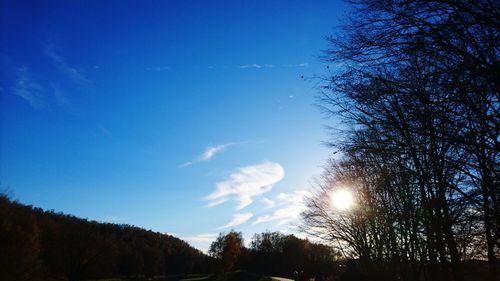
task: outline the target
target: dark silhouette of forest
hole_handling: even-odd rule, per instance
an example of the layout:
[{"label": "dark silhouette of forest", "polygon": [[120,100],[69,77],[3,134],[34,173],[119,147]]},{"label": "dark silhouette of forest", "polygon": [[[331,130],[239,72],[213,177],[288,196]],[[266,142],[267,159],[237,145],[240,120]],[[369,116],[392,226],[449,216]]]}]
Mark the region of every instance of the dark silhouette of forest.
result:
[{"label": "dark silhouette of forest", "polygon": [[97,279],[109,277],[147,277],[185,273],[208,272],[208,257],[185,242],[172,236],[131,226],[91,221],[64,214],[23,205],[12,201],[5,195],[0,195],[0,280],[9,281],[36,280],[74,280]]},{"label": "dark silhouette of forest", "polygon": [[242,234],[238,232],[232,231],[226,234],[221,233],[217,239],[212,243],[209,251],[209,255],[214,258],[214,268],[215,272],[228,272],[235,269],[251,271],[266,276],[278,276],[285,277],[297,280],[305,280],[318,275],[327,276],[331,276],[338,272],[338,254],[331,247],[317,243],[313,243],[306,239],[300,239],[293,235],[286,235],[279,232],[266,232],[254,235],[250,243],[250,248],[243,247],[243,241]]},{"label": "dark silhouette of forest", "polygon": [[[90,280],[116,277],[137,280],[147,280],[154,277],[175,280],[187,274],[224,274],[236,270],[245,270],[251,272],[256,276],[286,276],[292,278],[312,277],[320,272],[330,276],[336,268],[335,262],[336,256],[330,247],[276,232],[257,234],[252,239],[250,248],[245,248],[241,234],[233,231],[227,234],[221,234],[213,243],[208,255],[192,247],[184,241],[172,236],[132,226],[91,221],[73,216],[24,205],[11,200],[5,195],[0,195],[0,280],[9,281],[38,280]],[[237,273],[233,278],[243,278]]]}]

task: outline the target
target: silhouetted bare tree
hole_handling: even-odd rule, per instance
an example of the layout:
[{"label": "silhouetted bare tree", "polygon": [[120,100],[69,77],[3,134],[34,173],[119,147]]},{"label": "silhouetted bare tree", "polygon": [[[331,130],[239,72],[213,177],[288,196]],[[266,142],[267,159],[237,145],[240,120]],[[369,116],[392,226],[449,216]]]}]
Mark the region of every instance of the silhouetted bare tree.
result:
[{"label": "silhouetted bare tree", "polygon": [[[352,1],[354,12],[342,35],[329,38],[332,47],[325,53],[325,59],[333,64],[329,76],[323,78],[326,83],[320,103],[327,112],[341,118],[345,125],[344,136],[332,144],[344,154],[344,158],[333,162],[321,183],[317,196],[310,201],[310,209],[303,215],[310,232],[335,241],[346,253],[386,265],[396,263],[403,278],[418,278],[413,272],[418,271],[433,280],[464,280],[461,262],[465,257],[485,254],[480,250],[484,244],[490,265],[490,280],[496,279],[496,257],[499,247],[499,137],[499,106],[500,86],[498,77],[500,30],[499,2],[485,1],[418,1],[360,0]],[[351,186],[361,204],[357,210],[346,214],[334,213],[324,199],[333,188],[343,184]]]}]

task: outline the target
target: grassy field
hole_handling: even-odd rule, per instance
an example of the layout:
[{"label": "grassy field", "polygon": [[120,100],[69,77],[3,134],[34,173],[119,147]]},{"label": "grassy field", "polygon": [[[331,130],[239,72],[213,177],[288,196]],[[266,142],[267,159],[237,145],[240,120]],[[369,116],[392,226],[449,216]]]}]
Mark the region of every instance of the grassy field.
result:
[{"label": "grassy field", "polygon": [[199,275],[189,276],[185,279],[181,279],[178,281],[196,281],[200,280],[211,281],[269,281],[273,280],[269,277],[264,276],[249,272],[245,271],[236,271],[232,272],[222,275]]},{"label": "grassy field", "polygon": [[224,274],[214,275],[216,274],[197,274],[179,275],[175,275],[163,277],[151,278],[150,279],[144,278],[135,278],[131,279],[123,278],[118,278],[95,280],[86,280],[89,281],[272,281],[272,278],[245,271],[237,271]]}]

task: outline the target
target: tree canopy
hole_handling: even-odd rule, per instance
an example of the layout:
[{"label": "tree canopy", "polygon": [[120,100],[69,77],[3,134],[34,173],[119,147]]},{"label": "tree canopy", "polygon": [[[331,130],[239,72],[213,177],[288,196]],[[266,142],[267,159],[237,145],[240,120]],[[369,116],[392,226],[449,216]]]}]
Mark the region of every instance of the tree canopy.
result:
[{"label": "tree canopy", "polygon": [[[330,64],[328,75],[322,77],[323,86],[319,104],[327,114],[343,121],[330,143],[342,155],[330,161],[304,216],[307,232],[331,242],[346,256],[360,259],[366,271],[385,280],[464,280],[463,260],[485,258],[489,260],[490,280],[496,280],[496,262],[499,251],[500,208],[499,175],[499,104],[500,6],[497,1],[453,1],[357,0],[351,2],[354,11],[341,33],[328,38],[330,48],[324,53],[324,60]],[[340,187],[350,189],[359,203],[351,212],[340,212],[332,208],[328,200],[329,194]]]},{"label": "tree canopy", "polygon": [[169,235],[146,230],[128,225],[121,225],[91,221],[72,216],[23,205],[12,201],[5,195],[0,195],[0,280],[42,280],[53,279],[72,280],[93,279],[118,276],[139,277],[147,277],[170,274],[183,273],[203,273],[209,271],[207,257],[201,252],[193,248],[184,241]]}]

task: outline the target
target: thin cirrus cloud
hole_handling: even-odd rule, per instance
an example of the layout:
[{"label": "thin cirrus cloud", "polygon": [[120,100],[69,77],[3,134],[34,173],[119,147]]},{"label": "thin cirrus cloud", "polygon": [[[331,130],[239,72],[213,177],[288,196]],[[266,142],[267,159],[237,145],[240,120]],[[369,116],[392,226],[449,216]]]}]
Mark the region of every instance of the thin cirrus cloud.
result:
[{"label": "thin cirrus cloud", "polygon": [[[276,65],[274,64],[266,64],[250,63],[252,64],[230,65],[225,65],[221,66],[211,65],[206,66],[206,68],[211,70],[220,69],[229,69],[233,68],[242,69],[254,69],[277,68],[300,68],[307,67],[309,63],[287,64]],[[175,67],[171,67],[166,65],[160,65],[156,66],[149,66],[144,69],[151,72],[156,72],[169,71],[175,69]],[[193,66],[193,68],[197,69],[201,68],[197,66]]]},{"label": "thin cirrus cloud", "polygon": [[101,133],[106,136],[109,137],[111,137],[113,135],[109,129],[101,125],[98,125],[98,129],[100,132]]},{"label": "thin cirrus cloud", "polygon": [[274,221],[278,221],[278,226],[283,225],[291,221],[298,219],[301,213],[307,209],[306,204],[306,200],[311,194],[310,192],[303,190],[299,191],[295,191],[294,193],[281,193],[276,197],[277,205],[279,208],[272,212],[272,213],[260,216],[253,222],[253,225],[268,222]]},{"label": "thin cirrus cloud", "polygon": [[224,151],[228,148],[237,144],[239,143],[228,143],[224,144],[207,147],[203,153],[193,160],[184,163],[179,166],[182,168],[187,167],[199,162],[202,162],[211,160],[215,155]]},{"label": "thin cirrus cloud", "polygon": [[263,68],[271,68],[275,66],[271,64],[266,64],[262,65],[258,64],[253,63],[255,64],[238,65],[237,68],[243,69],[250,68],[258,68],[256,69]]},{"label": "thin cirrus cloud", "polygon": [[45,107],[45,103],[42,97],[42,86],[36,82],[32,79],[28,68],[24,66],[17,69],[17,79],[15,84],[13,88],[13,94],[21,98],[26,101],[29,105],[35,109],[41,109]]},{"label": "thin cirrus cloud", "polygon": [[298,64],[285,64],[281,66],[291,68],[300,67],[306,67],[309,65],[306,63],[300,63]]},{"label": "thin cirrus cloud", "polygon": [[284,176],[284,169],[280,164],[272,162],[264,162],[264,163],[240,168],[229,176],[229,179],[217,183],[215,190],[204,198],[208,202],[207,207],[213,207],[221,204],[227,201],[232,200],[237,201],[237,210],[243,209],[253,202],[253,198],[269,192],[272,188],[274,184],[282,180]]},{"label": "thin cirrus cloud", "polygon": [[[50,82],[43,83],[39,81],[45,81],[48,79],[41,79],[42,77],[36,80],[32,78],[32,72],[30,68],[25,66],[14,68],[16,77],[15,83],[12,88],[12,93],[29,103],[31,107],[38,110],[43,109],[52,103],[60,107],[67,109],[72,109],[72,103],[70,98],[66,96],[59,86],[56,83]],[[46,44],[44,47],[44,55],[48,57],[63,76],[68,80],[76,84],[83,86],[87,85],[91,82],[81,71],[71,66],[59,52],[55,44]],[[2,56],[3,60],[7,61],[7,65],[12,65],[9,67],[14,67],[14,62],[5,55]],[[52,96],[46,95],[48,91],[52,91]]]},{"label": "thin cirrus cloud", "polygon": [[234,214],[232,219],[226,224],[217,228],[218,230],[222,229],[234,227],[242,224],[246,222],[251,218],[253,217],[253,214],[251,213],[238,213]]},{"label": "thin cirrus cloud", "polygon": [[45,47],[44,52],[47,57],[49,57],[64,75],[75,83],[82,85],[86,85],[90,83],[90,80],[79,70],[70,65],[62,55],[60,55],[58,48],[53,44],[46,44]]},{"label": "thin cirrus cloud", "polygon": [[170,66],[162,65],[157,65],[159,66],[146,67],[146,70],[149,71],[155,71],[157,72],[166,71],[170,70]]},{"label": "thin cirrus cloud", "polygon": [[[242,69],[251,69],[272,68],[276,67],[276,65],[270,64],[257,64],[256,63],[252,64],[238,65],[237,68]],[[303,67],[307,67],[309,65],[306,63],[301,63],[297,64],[285,64],[281,65],[281,67],[290,68],[294,68],[299,67],[299,68]]]},{"label": "thin cirrus cloud", "polygon": [[61,107],[67,109],[72,109],[73,107],[71,100],[61,91],[59,87],[52,83],[51,85],[53,92],[53,94],[56,104]]}]

